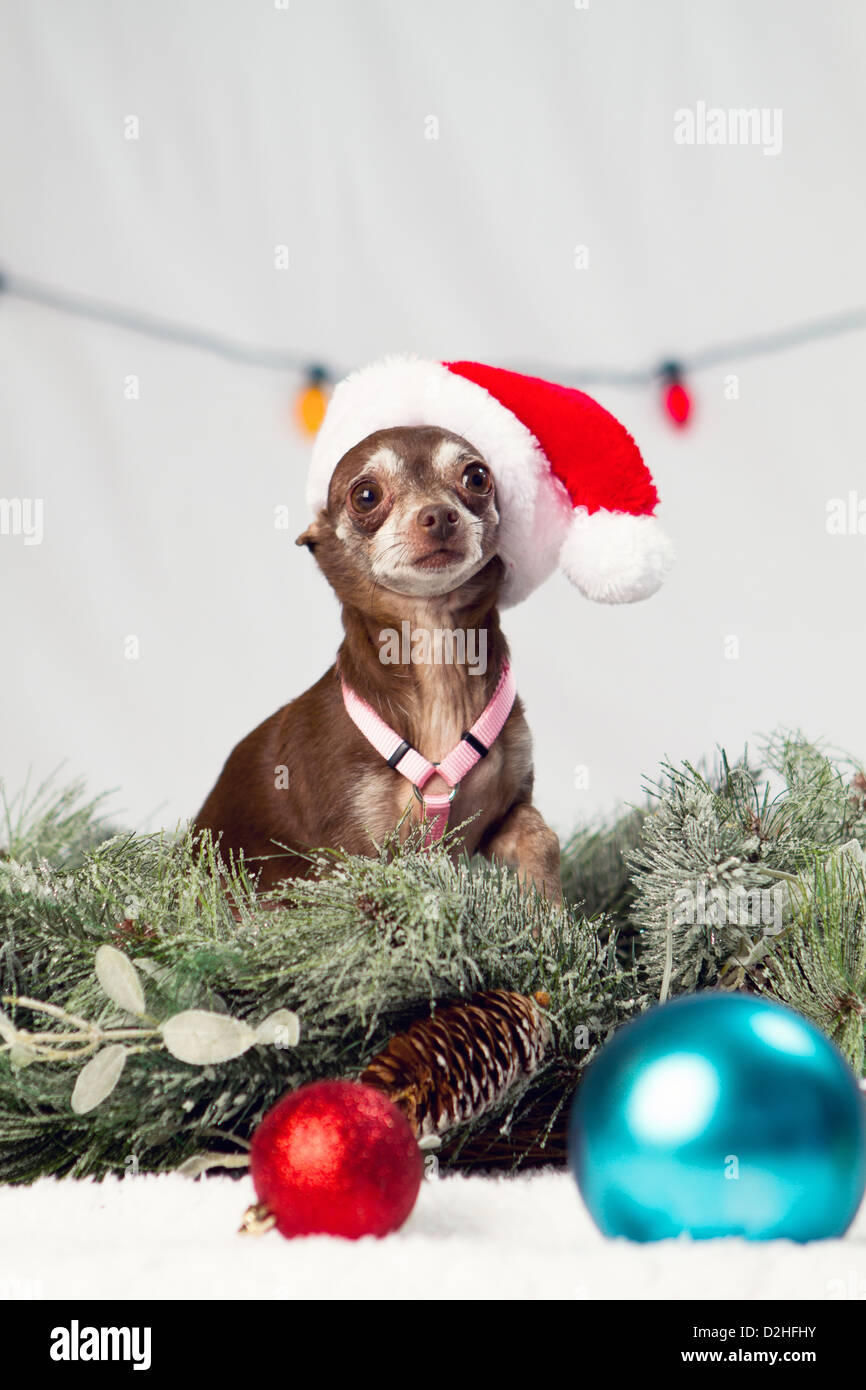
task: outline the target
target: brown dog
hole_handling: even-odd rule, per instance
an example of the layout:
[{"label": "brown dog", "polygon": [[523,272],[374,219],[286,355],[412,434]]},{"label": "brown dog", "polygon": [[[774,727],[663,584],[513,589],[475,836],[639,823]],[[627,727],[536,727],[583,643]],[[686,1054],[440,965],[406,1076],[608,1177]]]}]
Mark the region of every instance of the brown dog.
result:
[{"label": "brown dog", "polygon": [[[403,739],[432,762],[441,762],[493,697],[508,653],[496,609],[504,568],[497,554],[498,513],[495,470],[467,439],[435,427],[402,427],[376,431],[347,451],[332,474],[326,507],[297,541],[311,550],[342,604],[345,635],[335,664],[313,687],[270,717],[237,745],[195,820],[195,827],[221,837],[222,849],[255,858],[262,890],[309,871],[309,861],[297,853],[325,846],[368,855],[399,825],[403,836],[424,812],[407,779],[386,761],[350,719],[343,698],[341,679]],[[498,859],[553,899],[560,899],[558,839],[532,804],[531,738],[520,701],[516,700],[498,738],[457,788],[449,819],[452,827],[472,818],[461,841],[466,850]],[[450,790],[436,775],[424,793]]]}]

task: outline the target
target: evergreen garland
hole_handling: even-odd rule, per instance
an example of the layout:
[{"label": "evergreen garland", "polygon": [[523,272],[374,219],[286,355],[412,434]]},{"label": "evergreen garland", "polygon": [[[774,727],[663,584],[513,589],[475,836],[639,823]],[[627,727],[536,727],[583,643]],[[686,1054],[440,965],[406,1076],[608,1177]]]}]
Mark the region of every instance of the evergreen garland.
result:
[{"label": "evergreen garland", "polygon": [[[566,908],[546,903],[502,867],[448,856],[448,844],[426,851],[417,836],[385,844],[375,859],[322,851],[313,861],[311,878],[292,881],[281,894],[257,896],[245,863],[221,863],[210,845],[194,848],[189,836],[119,834],[105,821],[103,800],[87,801],[80,786],[23,797],[6,809],[5,854],[0,861],[0,1180],[20,1182],[48,1173],[77,1175],[206,1165],[202,1152],[238,1162],[260,1117],[285,1091],[317,1076],[358,1076],[393,1035],[442,1005],[498,988],[543,998],[553,1037],[548,1059],[520,1094],[511,1093],[493,1115],[446,1138],[443,1160],[480,1162],[505,1141],[511,1163],[562,1152],[547,1136],[559,1127],[582,1066],[614,1028],[662,995],[708,987],[765,989],[818,1023],[862,1072],[866,1002],[866,779],[857,767],[794,734],[771,738],[758,761],[720,759],[717,769],[665,766],[646,804],[575,835],[563,850]],[[252,1046],[229,1061],[193,1067],[158,1044],[135,1046],[114,1090],[89,1113],[74,1113],[70,1098],[82,1062],[35,1059],[20,1043],[21,1029],[36,1039],[63,1025],[22,1000],[59,1008],[101,1030],[137,1023],[107,995],[94,973],[96,952],[108,943],[137,963],[152,1029],[184,1010],[207,1010],[258,1025],[277,1009],[293,1010],[302,1022],[298,1046]],[[771,893],[779,914],[764,922],[738,912],[754,892]],[[699,904],[694,921],[678,920],[688,902]],[[721,895],[730,912],[705,911]]]},{"label": "evergreen garland", "polygon": [[[549,1015],[561,1056],[585,1053],[587,1037],[616,1024],[623,979],[590,921],[520,891],[515,876],[491,865],[454,864],[445,851],[426,852],[417,838],[385,845],[377,859],[336,853],[318,856],[315,878],[293,881],[286,903],[273,896],[256,897],[244,865],[220,865],[210,847],[195,851],[188,836],[111,836],[86,849],[97,833],[87,816],[67,817],[69,841],[60,848],[54,831],[59,820],[56,802],[43,818],[19,827],[0,869],[0,992],[7,1000],[22,996],[53,1004],[106,1028],[129,1022],[104,994],[94,974],[94,953],[104,942],[119,947],[141,966],[149,1013],[158,1020],[191,1008],[225,1011],[255,1023],[282,1006],[301,1016],[301,1043],[289,1050],[254,1048],[222,1066],[193,1068],[161,1050],[137,1054],[102,1107],[80,1117],[70,1112],[73,1067],[39,1061],[21,1067],[8,1050],[0,1058],[0,1179],[19,1182],[47,1172],[85,1174],[113,1170],[174,1168],[201,1150],[243,1146],[266,1109],[285,1091],[314,1077],[358,1075],[391,1036],[440,1002],[469,997],[481,988],[549,992]],[[5,1001],[11,1024],[37,1032],[45,1020]],[[59,851],[59,869],[41,853],[47,842]]]}]

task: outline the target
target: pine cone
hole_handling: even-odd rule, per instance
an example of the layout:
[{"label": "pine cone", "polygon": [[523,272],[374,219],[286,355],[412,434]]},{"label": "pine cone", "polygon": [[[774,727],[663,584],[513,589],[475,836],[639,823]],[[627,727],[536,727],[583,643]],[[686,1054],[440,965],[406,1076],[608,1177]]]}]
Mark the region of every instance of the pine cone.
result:
[{"label": "pine cone", "polygon": [[495,990],[479,994],[468,1002],[446,1005],[391,1039],[386,1048],[369,1063],[360,1080],[385,1092],[403,1110],[419,1138],[442,1134],[489,1111],[522,1076],[530,1076],[537,1070],[550,1038],[550,1025],[533,999],[513,991]]}]

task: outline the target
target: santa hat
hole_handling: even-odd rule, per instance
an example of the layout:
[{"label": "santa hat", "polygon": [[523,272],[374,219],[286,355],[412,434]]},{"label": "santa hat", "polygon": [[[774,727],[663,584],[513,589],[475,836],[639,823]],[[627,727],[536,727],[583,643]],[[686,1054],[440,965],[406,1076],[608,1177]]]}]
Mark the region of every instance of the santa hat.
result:
[{"label": "santa hat", "polygon": [[306,496],[314,512],[326,507],[331,474],[347,451],[375,431],[400,426],[438,426],[462,436],[478,450],[493,472],[500,518],[499,553],[506,567],[502,604],[518,603],[560,566],[586,597],[605,603],[631,602],[649,596],[661,585],[674,559],[671,544],[654,516],[658,498],[652,478],[631,435],[610,413],[581,391],[506,370],[465,361],[444,363],[416,358],[392,357],[353,373],[336,386],[314,446]]}]

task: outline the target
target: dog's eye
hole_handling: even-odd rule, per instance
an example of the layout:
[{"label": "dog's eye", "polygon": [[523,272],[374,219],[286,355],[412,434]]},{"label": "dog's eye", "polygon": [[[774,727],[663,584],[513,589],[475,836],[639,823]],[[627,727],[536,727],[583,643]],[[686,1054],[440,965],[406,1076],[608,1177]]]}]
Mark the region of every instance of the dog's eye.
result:
[{"label": "dog's eye", "polygon": [[350,490],[349,501],[354,511],[362,515],[372,512],[380,503],[383,495],[381,487],[375,482],[366,480],[357,484]]},{"label": "dog's eye", "polygon": [[473,463],[468,466],[463,473],[462,484],[466,490],[477,495],[483,495],[489,493],[492,488],[492,480],[489,470],[483,465],[479,463]]}]

